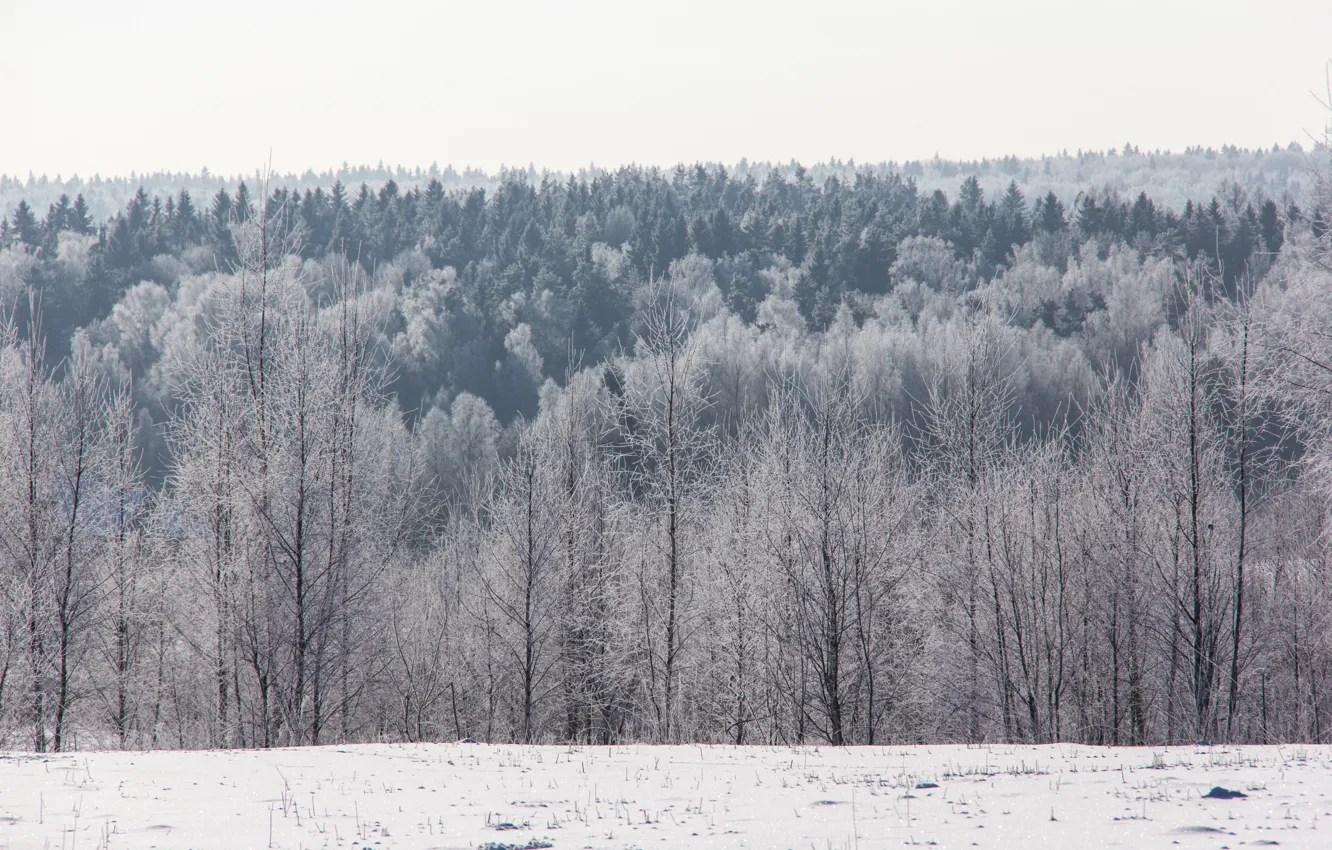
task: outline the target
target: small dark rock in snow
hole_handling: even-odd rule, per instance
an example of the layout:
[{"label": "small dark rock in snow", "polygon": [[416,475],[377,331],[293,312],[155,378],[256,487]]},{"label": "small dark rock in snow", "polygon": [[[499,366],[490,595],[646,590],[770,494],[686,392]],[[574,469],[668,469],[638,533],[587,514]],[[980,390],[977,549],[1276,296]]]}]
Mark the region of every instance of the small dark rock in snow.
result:
[{"label": "small dark rock in snow", "polygon": [[939,787],[937,783],[931,782],[922,782],[916,784],[915,787],[917,789],[931,789]]},{"label": "small dark rock in snow", "polygon": [[1220,786],[1215,786],[1206,794],[1202,798],[1227,800],[1234,799],[1243,799],[1248,797],[1244,792],[1227,789]]}]

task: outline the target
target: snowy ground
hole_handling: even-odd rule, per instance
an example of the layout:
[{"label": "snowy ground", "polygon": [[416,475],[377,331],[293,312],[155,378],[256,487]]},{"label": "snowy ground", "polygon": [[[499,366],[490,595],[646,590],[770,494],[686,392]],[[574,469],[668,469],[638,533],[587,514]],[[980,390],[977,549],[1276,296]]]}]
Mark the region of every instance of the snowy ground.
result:
[{"label": "snowy ground", "polygon": [[[0,754],[0,848],[357,848],[524,848],[881,848],[915,844],[951,848],[1241,847],[1332,848],[1332,747],[1108,749],[1071,745],[1047,746],[815,748],[723,747],[532,747],[451,744],[336,747],[265,751],[117,753],[53,755]],[[1246,799],[1217,800],[1200,797],[1215,785],[1246,792]]]}]

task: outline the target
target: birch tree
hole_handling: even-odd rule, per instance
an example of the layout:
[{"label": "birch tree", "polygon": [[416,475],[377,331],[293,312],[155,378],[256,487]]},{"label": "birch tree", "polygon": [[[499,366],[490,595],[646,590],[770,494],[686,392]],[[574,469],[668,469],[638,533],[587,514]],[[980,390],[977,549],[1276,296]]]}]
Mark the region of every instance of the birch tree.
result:
[{"label": "birch tree", "polygon": [[1003,453],[1016,435],[1011,416],[1018,363],[1009,334],[992,316],[973,316],[954,329],[945,328],[940,343],[948,346],[939,371],[931,378],[919,422],[923,473],[933,493],[940,520],[934,530],[947,557],[939,576],[945,603],[961,620],[956,626],[964,644],[967,675],[954,686],[960,691],[967,740],[980,740],[988,718],[982,695],[982,669],[987,660],[996,683],[1003,730],[1012,730],[1012,720],[1005,638],[998,619],[998,598],[985,599],[984,573],[994,553],[986,545],[988,491],[1001,464]]},{"label": "birch tree", "polygon": [[618,407],[631,466],[629,482],[651,525],[642,555],[641,595],[645,677],[658,741],[669,742],[680,732],[681,671],[695,625],[693,605],[696,592],[698,547],[697,531],[703,489],[708,479],[712,434],[701,418],[708,403],[703,390],[704,366],[692,333],[693,324],[684,295],[668,280],[653,292],[638,339],[637,358],[629,369]]},{"label": "birch tree", "polygon": [[[1171,609],[1168,697],[1169,740],[1181,731],[1204,740],[1216,734],[1216,690],[1225,661],[1223,640],[1231,606],[1230,570],[1223,569],[1219,561],[1231,513],[1224,481],[1224,457],[1216,415],[1216,361],[1208,350],[1209,330],[1204,308],[1188,282],[1180,293],[1183,306],[1178,318],[1178,332],[1160,331],[1144,361],[1145,415],[1150,423],[1160,545],[1156,547],[1155,569]],[[1185,702],[1178,701],[1177,680],[1183,675]],[[1183,730],[1172,727],[1176,718],[1188,724]]]}]

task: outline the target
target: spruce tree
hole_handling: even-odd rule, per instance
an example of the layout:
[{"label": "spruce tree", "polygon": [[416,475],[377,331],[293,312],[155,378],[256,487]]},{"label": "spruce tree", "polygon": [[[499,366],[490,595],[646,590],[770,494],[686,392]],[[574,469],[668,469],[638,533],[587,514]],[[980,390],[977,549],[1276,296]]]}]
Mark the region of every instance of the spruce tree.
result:
[{"label": "spruce tree", "polygon": [[1281,221],[1276,203],[1269,199],[1262,205],[1259,215],[1259,228],[1263,244],[1268,252],[1274,254],[1278,252],[1284,242],[1284,227]]},{"label": "spruce tree", "polygon": [[26,201],[21,200],[15,209],[12,220],[12,232],[19,242],[33,248],[39,247],[41,243],[41,233],[36,216]]},{"label": "spruce tree", "polygon": [[176,202],[174,236],[178,246],[183,247],[193,242],[197,236],[198,220],[198,213],[188,192],[182,188]]},{"label": "spruce tree", "polygon": [[1038,227],[1042,232],[1053,233],[1059,232],[1067,228],[1067,223],[1064,213],[1064,207],[1051,190],[1038,204]]},{"label": "spruce tree", "polygon": [[209,219],[211,228],[215,234],[223,231],[229,226],[233,205],[232,199],[225,188],[221,188],[213,198],[209,213]]},{"label": "spruce tree", "polygon": [[69,227],[70,202],[67,194],[61,194],[57,202],[49,207],[44,227],[48,235],[55,235]]},{"label": "spruce tree", "polygon": [[246,184],[242,180],[238,187],[233,207],[236,221],[242,223],[251,219],[255,214],[255,208]]},{"label": "spruce tree", "polygon": [[1000,237],[1006,248],[1013,245],[1022,245],[1029,241],[1031,237],[1028,221],[1028,212],[1025,197],[1015,180],[1010,182],[1000,205],[999,216],[1001,227]]},{"label": "spruce tree", "polygon": [[70,230],[80,234],[89,234],[92,229],[92,221],[88,206],[82,194],[78,194],[75,199],[67,217],[67,225]]}]

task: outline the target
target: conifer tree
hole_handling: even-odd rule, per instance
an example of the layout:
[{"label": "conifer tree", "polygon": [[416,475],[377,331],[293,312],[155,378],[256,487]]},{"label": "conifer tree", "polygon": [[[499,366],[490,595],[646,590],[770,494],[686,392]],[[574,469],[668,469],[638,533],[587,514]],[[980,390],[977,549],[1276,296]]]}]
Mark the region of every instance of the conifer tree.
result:
[{"label": "conifer tree", "polygon": [[41,245],[41,231],[36,217],[30,206],[24,201],[20,201],[12,216],[12,234],[20,243],[34,249]]}]

